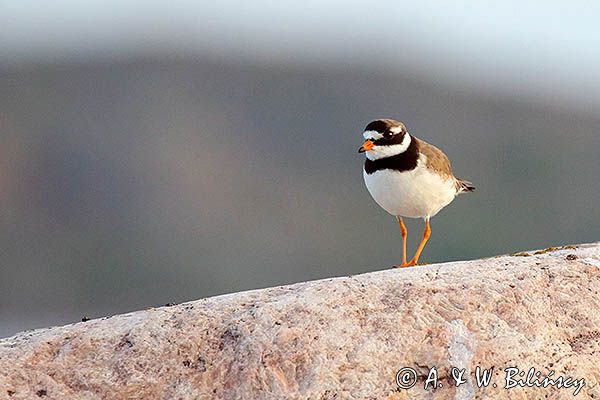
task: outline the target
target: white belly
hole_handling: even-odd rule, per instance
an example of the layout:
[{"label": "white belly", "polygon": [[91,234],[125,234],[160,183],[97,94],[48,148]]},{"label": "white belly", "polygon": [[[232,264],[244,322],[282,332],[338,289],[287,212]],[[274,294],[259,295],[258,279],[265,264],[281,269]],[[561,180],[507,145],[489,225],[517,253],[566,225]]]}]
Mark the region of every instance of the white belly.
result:
[{"label": "white belly", "polygon": [[436,174],[428,171],[420,163],[414,170],[402,172],[391,170],[381,170],[369,175],[363,170],[364,179],[368,190],[373,198],[384,210],[393,215],[414,218],[432,217],[453,200],[456,195],[455,185],[453,179],[445,179]]}]

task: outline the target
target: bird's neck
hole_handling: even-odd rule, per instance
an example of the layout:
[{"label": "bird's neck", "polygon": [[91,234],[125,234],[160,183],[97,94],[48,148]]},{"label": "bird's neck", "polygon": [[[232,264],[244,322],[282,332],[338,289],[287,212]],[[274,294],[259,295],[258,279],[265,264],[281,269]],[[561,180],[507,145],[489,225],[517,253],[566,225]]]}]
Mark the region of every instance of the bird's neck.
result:
[{"label": "bird's neck", "polygon": [[390,155],[386,157],[374,159],[366,158],[364,169],[367,174],[371,174],[381,170],[392,170],[402,172],[411,170],[416,168],[419,156],[418,146],[417,141],[413,139],[405,150],[399,153]]}]

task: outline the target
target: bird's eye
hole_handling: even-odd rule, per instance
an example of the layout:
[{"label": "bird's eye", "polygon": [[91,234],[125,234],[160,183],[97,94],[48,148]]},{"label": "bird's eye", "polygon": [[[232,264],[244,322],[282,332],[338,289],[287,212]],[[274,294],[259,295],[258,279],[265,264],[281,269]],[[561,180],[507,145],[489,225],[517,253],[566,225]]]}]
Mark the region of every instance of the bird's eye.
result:
[{"label": "bird's eye", "polygon": [[386,139],[390,139],[392,137],[392,133],[388,131],[387,131],[383,133],[383,137]]}]

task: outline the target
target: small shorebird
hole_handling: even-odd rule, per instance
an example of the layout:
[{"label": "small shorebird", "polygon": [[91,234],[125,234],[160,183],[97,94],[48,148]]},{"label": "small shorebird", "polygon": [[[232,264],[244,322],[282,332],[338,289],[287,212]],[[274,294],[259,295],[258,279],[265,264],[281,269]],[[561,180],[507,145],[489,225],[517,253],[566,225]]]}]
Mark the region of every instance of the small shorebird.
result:
[{"label": "small shorebird", "polygon": [[[406,267],[416,265],[423,249],[430,236],[430,218],[434,216],[460,193],[473,191],[475,189],[470,182],[456,178],[453,174],[448,157],[438,148],[409,134],[403,123],[392,119],[378,119],[369,123],[364,130],[363,135],[365,141],[358,151],[366,155],[363,173],[366,186],[373,199],[385,210],[396,218],[400,226],[403,242],[402,263],[399,267]],[[422,240],[414,256],[410,261],[406,262],[406,242],[407,232],[402,217],[425,219],[425,228]]]}]

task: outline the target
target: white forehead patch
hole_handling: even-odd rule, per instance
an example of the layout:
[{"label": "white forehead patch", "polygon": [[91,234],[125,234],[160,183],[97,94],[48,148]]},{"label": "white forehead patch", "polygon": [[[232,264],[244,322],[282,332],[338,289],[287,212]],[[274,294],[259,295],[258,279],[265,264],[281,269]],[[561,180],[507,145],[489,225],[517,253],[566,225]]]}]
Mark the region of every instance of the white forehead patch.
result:
[{"label": "white forehead patch", "polygon": [[376,131],[370,130],[368,131],[363,132],[363,137],[367,140],[377,140],[382,138],[383,136],[382,134]]},{"label": "white forehead patch", "polygon": [[389,145],[375,146],[370,150],[365,153],[367,158],[373,161],[379,159],[390,157],[400,154],[406,151],[411,143],[412,140],[410,134],[406,133],[400,144]]}]

